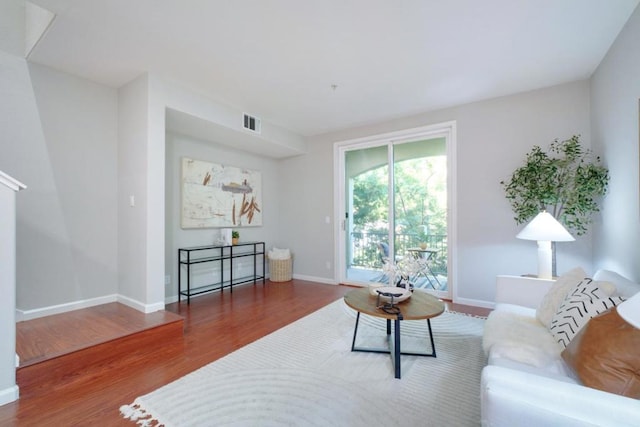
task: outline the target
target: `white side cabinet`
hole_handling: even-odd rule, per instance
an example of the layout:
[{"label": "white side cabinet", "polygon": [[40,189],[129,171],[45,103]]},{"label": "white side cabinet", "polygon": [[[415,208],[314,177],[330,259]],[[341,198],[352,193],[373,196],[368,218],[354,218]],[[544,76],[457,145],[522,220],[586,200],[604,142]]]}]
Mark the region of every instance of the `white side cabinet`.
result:
[{"label": "white side cabinet", "polygon": [[514,304],[531,308],[537,308],[541,300],[551,287],[555,281],[551,279],[540,279],[535,277],[523,276],[499,275],[496,280],[496,295],[495,299],[496,303]]},{"label": "white side cabinet", "polygon": [[0,296],[0,334],[1,338],[0,343],[0,406],[16,400],[19,396],[19,390],[16,381],[16,342],[16,327],[15,322],[16,298],[16,193],[27,186],[0,171]]}]

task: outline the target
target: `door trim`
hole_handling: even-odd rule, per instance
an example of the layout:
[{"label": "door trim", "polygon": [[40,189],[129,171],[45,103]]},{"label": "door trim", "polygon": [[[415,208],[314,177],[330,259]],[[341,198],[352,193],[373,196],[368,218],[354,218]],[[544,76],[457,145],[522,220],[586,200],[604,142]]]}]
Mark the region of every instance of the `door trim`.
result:
[{"label": "door trim", "polygon": [[337,178],[334,182],[334,218],[336,218],[334,230],[334,278],[337,283],[356,285],[360,285],[347,280],[346,275],[345,220],[344,216],[345,208],[344,174],[345,170],[344,159],[344,153],[349,149],[366,148],[379,145],[383,143],[388,144],[402,140],[421,139],[444,137],[446,141],[447,165],[447,223],[448,245],[448,288],[446,294],[442,291],[436,294],[441,297],[449,298],[455,301],[457,297],[457,212],[456,206],[457,188],[456,154],[457,150],[456,120],[441,123],[352,139],[334,142],[334,174]]}]

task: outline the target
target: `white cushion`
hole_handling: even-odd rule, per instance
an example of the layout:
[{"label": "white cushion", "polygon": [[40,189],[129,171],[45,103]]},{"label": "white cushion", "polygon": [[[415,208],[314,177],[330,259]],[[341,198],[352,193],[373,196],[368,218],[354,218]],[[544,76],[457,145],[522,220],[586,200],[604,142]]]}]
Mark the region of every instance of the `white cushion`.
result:
[{"label": "white cushion", "polygon": [[542,367],[551,364],[560,359],[560,353],[562,349],[554,339],[546,327],[539,322],[532,316],[526,316],[503,310],[497,310],[490,313],[485,323],[483,338],[483,348],[486,354],[492,357],[504,358],[537,367]]},{"label": "white cushion", "polygon": [[269,251],[268,256],[270,259],[275,260],[286,260],[290,258],[291,257],[290,250],[288,249],[281,249],[274,247],[273,249]]},{"label": "white cushion", "polygon": [[586,276],[585,272],[581,267],[576,267],[558,278],[544,297],[537,309],[536,314],[539,321],[548,328],[554,315],[558,310],[559,307],[565,299],[570,290],[577,286]]},{"label": "white cushion", "polygon": [[494,308],[494,311],[508,312],[522,316],[531,318],[536,321],[536,310],[532,308],[526,307],[520,305],[503,303],[497,303]]},{"label": "white cushion", "polygon": [[550,330],[554,338],[563,348],[567,346],[572,339],[591,318],[610,309],[623,301],[621,297],[610,297],[601,287],[602,282],[593,281],[589,279],[585,279],[573,290],[569,293],[557,312],[553,317],[551,323]]}]

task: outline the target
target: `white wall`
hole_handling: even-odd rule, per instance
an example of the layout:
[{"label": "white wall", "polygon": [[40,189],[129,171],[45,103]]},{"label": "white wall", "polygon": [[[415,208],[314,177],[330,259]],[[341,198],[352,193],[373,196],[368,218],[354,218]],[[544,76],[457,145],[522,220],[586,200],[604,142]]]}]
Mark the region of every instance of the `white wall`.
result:
[{"label": "white wall", "polygon": [[[241,112],[214,102],[200,95],[152,75],[144,74],[119,90],[118,182],[119,222],[119,249],[120,301],[146,312],[163,309],[165,297],[165,275],[171,275],[175,286],[176,276],[166,264],[166,252],[172,243],[166,244],[165,196],[166,160],[166,110],[170,109],[188,114],[216,124],[219,128],[239,130],[241,122]],[[262,142],[266,145],[299,152],[305,145],[301,138],[275,126],[263,122],[262,128],[270,139],[252,138],[248,145]],[[256,156],[238,151],[236,165],[249,167],[246,163]],[[269,233],[256,234],[256,240],[267,240]],[[130,206],[131,195],[135,197],[135,206]],[[228,141],[220,141],[219,146],[229,146]],[[175,290],[169,287],[169,300]],[[179,240],[176,247],[185,245]],[[253,236],[254,232],[249,232],[246,237]]]},{"label": "white wall", "polygon": [[[192,137],[173,133],[166,133],[166,186],[165,263],[166,274],[170,276],[170,284],[166,286],[165,293],[168,302],[177,300],[178,287],[177,274],[177,248],[213,244],[221,236],[218,228],[195,229],[184,229],[180,228],[181,212],[181,161],[183,157],[257,170],[261,172],[262,182],[262,208],[263,226],[234,228],[240,232],[240,241],[265,241],[267,249],[278,244],[280,208],[278,195],[280,170],[278,161],[232,149],[224,145],[196,139]],[[217,274],[217,265],[204,263],[192,277],[194,281],[203,280],[200,284],[213,283],[213,276]]]},{"label": "white wall", "polygon": [[[280,239],[276,246],[290,248],[294,254],[294,275],[299,278],[335,283],[334,266],[334,228],[342,218],[334,218],[333,189],[335,175],[333,169],[333,144],[310,141],[305,155],[282,160],[279,167],[281,171],[279,202],[281,209],[279,220]],[[328,215],[332,223],[326,224],[325,219]],[[325,268],[328,261],[331,267]]]},{"label": "white wall", "polygon": [[142,304],[146,303],[146,262],[147,246],[146,242],[147,228],[147,187],[148,91],[148,79],[146,74],[118,90],[118,161],[117,165],[118,205],[118,251],[119,293],[125,297]]},{"label": "white wall", "polygon": [[638,42],[640,38],[640,8],[637,8],[601,63],[591,79],[592,121],[592,137],[595,149],[602,154],[604,163],[609,167],[611,176],[609,193],[603,204],[601,225],[596,228],[594,251],[595,264],[599,267],[612,269],[636,281],[640,281],[640,213],[639,206],[640,194],[638,170],[639,155],[640,53]]},{"label": "white wall", "polygon": [[18,200],[17,257],[17,308],[22,311],[114,294],[117,288],[116,233],[117,218],[116,201],[116,160],[117,104],[115,91],[100,85],[43,67],[28,64],[21,58],[0,54],[4,73],[0,82],[0,90],[6,103],[1,113],[3,133],[0,168],[28,183],[31,190]]},{"label": "white wall", "polygon": [[[31,190],[18,200],[18,307],[26,310],[117,294],[154,307],[164,301],[164,274],[170,272],[175,285],[174,263],[165,272],[165,218],[165,107],[175,108],[224,126],[236,121],[232,110],[145,75],[118,91],[40,66],[28,66],[24,59],[0,51],[0,128],[3,132],[0,168],[28,183]],[[551,140],[581,133],[584,144],[589,145],[593,128],[596,150],[602,153],[612,172],[612,192],[605,201],[604,218],[596,246],[598,266],[609,266],[638,279],[638,250],[630,243],[638,234],[638,78],[638,58],[633,42],[638,36],[638,10],[591,81],[594,104],[590,128],[589,82],[579,82],[433,112],[311,138],[306,154],[277,162],[277,189],[271,194],[278,201],[277,234],[267,224],[262,238],[272,245],[289,247],[295,252],[294,275],[332,283],[335,278],[333,229],[340,218],[333,218],[333,142],[452,120],[458,121],[458,235],[459,297],[469,301],[492,301],[495,274],[532,272],[536,269],[535,244],[514,239],[518,230],[498,181],[507,178],[534,144],[547,145]],[[559,244],[559,272],[580,264],[591,271],[591,236],[574,243]],[[306,148],[299,139],[281,130],[270,135],[298,152]],[[19,51],[18,42],[14,39],[6,49]],[[136,198],[136,207],[129,207],[130,194]],[[256,168],[270,170],[269,162]]]},{"label": "white wall", "polygon": [[4,219],[0,223],[0,293],[3,297],[0,301],[0,330],[3,338],[0,342],[0,405],[16,400],[19,396],[19,389],[16,383],[15,367],[16,349],[15,307],[16,297],[16,274],[15,270],[16,262],[16,193],[24,188],[23,184],[0,172],[0,218]]},{"label": "white wall", "polygon": [[[3,35],[0,40],[0,171],[10,172],[3,167],[7,160],[1,160],[9,150],[9,144],[15,141],[24,142],[24,135],[29,132],[20,128],[24,120],[28,123],[35,115],[35,104],[29,82],[26,62],[18,56],[23,46],[21,35],[24,29],[24,6],[20,0],[9,0],[2,4],[0,16],[0,31]],[[16,206],[15,193],[7,184],[16,184],[4,175],[0,187],[0,296],[0,334],[2,338],[0,342],[0,406],[19,398],[19,389],[16,383],[15,359],[16,355],[16,330],[15,326],[16,302]]]},{"label": "white wall", "polygon": [[[332,150],[335,142],[453,120],[457,121],[457,163],[458,289],[459,302],[493,302],[496,274],[520,274],[536,271],[536,243],[514,239],[519,229],[513,220],[513,215],[499,181],[509,178],[514,169],[521,165],[527,152],[535,145],[546,147],[554,138],[567,138],[580,133],[587,148],[590,144],[588,81],[583,81],[432,112],[388,122],[316,137],[309,141],[308,154],[282,161],[283,172],[281,202],[284,207],[280,220],[280,227],[284,241],[300,255],[296,258],[296,274],[333,279],[334,271],[326,269],[325,262],[334,256],[333,228],[341,218],[333,218],[333,180],[336,174],[332,167]],[[591,270],[591,240],[588,235],[575,243],[558,245],[558,269],[561,273],[579,264]],[[327,214],[334,219],[329,227],[323,223]],[[295,203],[302,196],[305,203]]]},{"label": "white wall", "polygon": [[[234,118],[236,127],[241,126],[240,113],[146,74],[117,90],[34,64],[29,64],[22,58],[0,51],[1,128],[3,132],[0,168],[30,183],[30,192],[19,200],[18,233],[18,308],[21,320],[96,304],[117,300],[146,312],[164,308],[165,244],[165,109],[169,106],[222,125]],[[263,129],[269,130],[270,144],[299,152],[304,148],[304,142],[298,137],[263,122]],[[274,238],[267,233],[261,240]],[[130,206],[131,195],[136,206]]]},{"label": "white wall", "polygon": [[13,55],[18,56],[23,55],[25,47],[24,32],[25,34],[25,9],[24,0],[3,0],[0,6],[0,35],[0,50]]},{"label": "white wall", "polygon": [[164,186],[165,172],[165,132],[166,104],[165,85],[157,78],[152,75],[149,79],[148,130],[146,143],[147,151],[146,163],[147,167],[146,196],[147,200],[146,223],[146,255],[145,264],[146,268],[145,293],[145,300],[148,306],[146,312],[164,309],[164,265],[163,261],[165,242],[165,236],[163,232],[165,224],[164,212],[165,208],[165,190]]}]

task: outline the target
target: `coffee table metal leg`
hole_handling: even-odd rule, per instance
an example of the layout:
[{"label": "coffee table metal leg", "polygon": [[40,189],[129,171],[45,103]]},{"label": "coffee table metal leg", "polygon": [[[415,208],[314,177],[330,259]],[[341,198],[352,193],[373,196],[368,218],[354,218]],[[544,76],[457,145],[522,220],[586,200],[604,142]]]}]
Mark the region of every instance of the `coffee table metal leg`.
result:
[{"label": "coffee table metal leg", "polygon": [[[356,352],[364,352],[379,353],[390,354],[393,358],[393,353],[390,349],[391,333],[390,325],[387,331],[389,331],[388,338],[389,343],[386,348],[370,348],[358,347],[354,344],[356,344],[360,314],[360,312],[357,312],[351,351]],[[389,326],[391,322],[387,320]]]},{"label": "coffee table metal leg", "polygon": [[436,351],[435,346],[434,339],[431,326],[430,319],[427,319],[429,334],[432,350],[431,356],[433,357],[437,357],[436,355]]},{"label": "coffee table metal leg", "polygon": [[395,372],[395,378],[400,380],[401,376],[401,368],[400,353],[401,349],[400,336],[400,319],[396,319],[394,322],[394,355],[393,359]]},{"label": "coffee table metal leg", "polygon": [[386,328],[388,345],[386,349],[382,348],[364,348],[355,346],[361,312],[357,312],[351,349],[354,352],[361,352],[384,353],[389,354],[392,360],[392,364],[394,368],[394,375],[396,379],[401,379],[401,355],[436,357],[435,344],[430,319],[427,319],[430,341],[432,349],[432,353],[404,352],[401,351],[401,333],[400,324],[403,319],[402,314],[399,314],[397,319],[393,319],[393,336],[391,329],[391,319],[386,319]]},{"label": "coffee table metal leg", "polygon": [[354,331],[353,339],[352,344],[351,351],[355,351],[355,345],[358,327],[360,312],[357,312],[356,321]]}]

